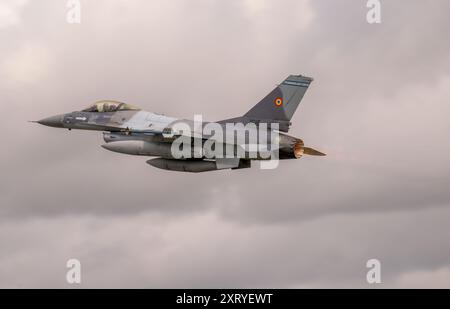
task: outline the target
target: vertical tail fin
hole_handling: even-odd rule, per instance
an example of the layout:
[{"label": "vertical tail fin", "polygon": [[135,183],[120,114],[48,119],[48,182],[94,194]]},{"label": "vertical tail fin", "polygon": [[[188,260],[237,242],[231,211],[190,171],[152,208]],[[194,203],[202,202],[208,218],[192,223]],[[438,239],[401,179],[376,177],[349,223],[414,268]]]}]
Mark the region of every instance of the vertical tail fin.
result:
[{"label": "vertical tail fin", "polygon": [[312,78],[300,75],[291,75],[286,79],[264,98],[243,116],[251,119],[272,120],[284,122],[289,122],[292,118],[297,108],[313,79]]}]

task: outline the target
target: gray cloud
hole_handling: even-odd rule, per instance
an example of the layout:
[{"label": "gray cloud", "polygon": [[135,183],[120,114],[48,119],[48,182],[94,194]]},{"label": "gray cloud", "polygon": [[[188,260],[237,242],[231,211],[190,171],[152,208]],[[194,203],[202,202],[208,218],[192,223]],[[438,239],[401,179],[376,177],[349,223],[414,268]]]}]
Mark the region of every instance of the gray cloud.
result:
[{"label": "gray cloud", "polygon": [[[295,223],[279,225],[239,224],[223,220],[214,211],[172,219],[146,214],[114,217],[64,216],[45,219],[34,219],[2,224],[0,240],[6,244],[0,256],[2,260],[0,268],[3,286],[64,286],[64,265],[66,260],[75,256],[83,263],[83,286],[90,287],[232,287],[369,287],[365,280],[365,261],[371,258],[377,258],[381,260],[384,287],[396,287],[400,282],[410,287],[421,282],[405,282],[405,278],[436,272],[447,268],[450,255],[446,233],[449,216],[449,209],[430,210],[391,212],[388,217],[384,214],[348,214],[332,216],[299,224]],[[21,268],[19,277],[17,267]]]},{"label": "gray cloud", "polygon": [[[0,70],[3,118],[1,125],[4,148],[0,155],[0,286],[64,286],[65,259],[78,256],[82,259],[86,286],[213,287],[286,287],[347,286],[365,287],[365,260],[376,256],[382,260],[385,286],[446,286],[450,254],[443,249],[448,242],[450,146],[445,141],[449,131],[450,41],[446,39],[449,26],[447,1],[409,1],[383,2],[383,23],[377,26],[365,23],[365,1],[201,1],[134,1],[82,1],[82,24],[70,25],[65,22],[65,5],[52,0],[9,6],[16,18],[0,27]],[[305,73],[316,79],[296,114],[291,134],[303,138],[306,143],[328,153],[326,159],[306,158],[299,161],[283,162],[277,170],[264,171],[259,169],[191,175],[156,170],[145,164],[145,158],[123,156],[103,151],[100,133],[51,130],[25,121],[81,108],[98,99],[111,98],[136,104],[148,110],[185,118],[201,112],[205,119],[218,120],[242,114],[290,73]]]}]

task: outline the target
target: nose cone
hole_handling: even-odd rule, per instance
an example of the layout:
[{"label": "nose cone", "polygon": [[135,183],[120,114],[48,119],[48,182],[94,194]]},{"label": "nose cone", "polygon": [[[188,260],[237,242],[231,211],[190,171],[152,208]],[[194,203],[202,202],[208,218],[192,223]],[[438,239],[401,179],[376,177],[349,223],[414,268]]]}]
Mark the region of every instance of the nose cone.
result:
[{"label": "nose cone", "polygon": [[38,121],[36,122],[42,125],[48,126],[50,127],[63,128],[63,115],[55,115],[57,116],[52,116]]}]

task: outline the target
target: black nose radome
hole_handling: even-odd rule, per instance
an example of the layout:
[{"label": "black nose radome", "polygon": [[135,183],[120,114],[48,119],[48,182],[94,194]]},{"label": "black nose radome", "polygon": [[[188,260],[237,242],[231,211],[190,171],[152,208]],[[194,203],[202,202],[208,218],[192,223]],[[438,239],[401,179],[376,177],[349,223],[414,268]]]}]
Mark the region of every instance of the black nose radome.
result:
[{"label": "black nose radome", "polygon": [[53,116],[37,121],[39,124],[51,127],[62,128],[63,126],[63,115],[56,115],[58,116]]}]

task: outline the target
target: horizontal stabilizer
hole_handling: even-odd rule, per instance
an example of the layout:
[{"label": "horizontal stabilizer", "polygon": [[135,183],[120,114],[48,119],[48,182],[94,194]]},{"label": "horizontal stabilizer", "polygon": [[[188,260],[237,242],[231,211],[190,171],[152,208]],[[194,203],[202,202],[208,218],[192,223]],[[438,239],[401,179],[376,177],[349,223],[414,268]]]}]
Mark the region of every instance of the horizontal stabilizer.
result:
[{"label": "horizontal stabilizer", "polygon": [[326,156],[326,154],[312,148],[308,147],[303,147],[303,151],[304,150],[303,154],[315,156]]}]

